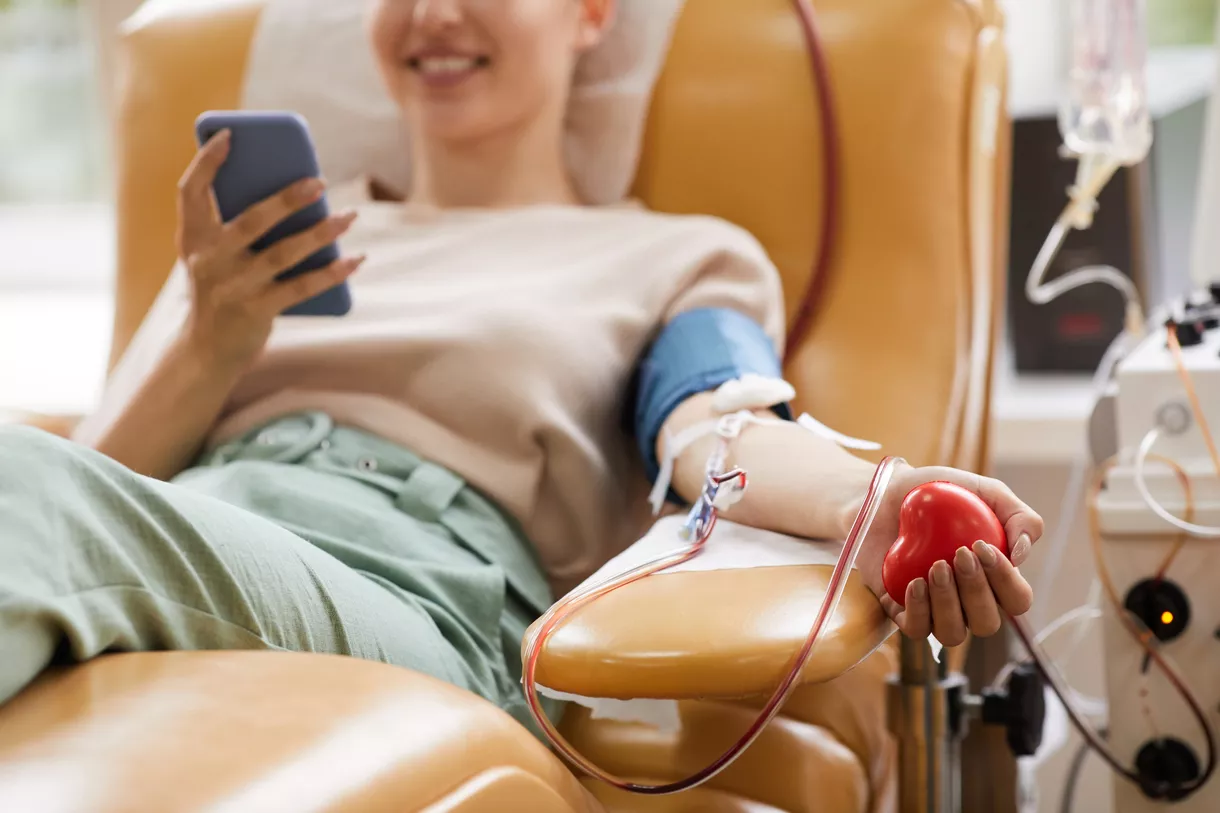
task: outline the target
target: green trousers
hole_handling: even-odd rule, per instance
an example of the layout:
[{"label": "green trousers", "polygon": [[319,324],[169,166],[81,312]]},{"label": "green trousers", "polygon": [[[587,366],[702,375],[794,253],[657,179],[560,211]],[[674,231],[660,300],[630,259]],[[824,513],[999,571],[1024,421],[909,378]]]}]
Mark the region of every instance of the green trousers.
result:
[{"label": "green trousers", "polygon": [[99,453],[31,429],[0,428],[0,702],[10,699],[52,662],[85,660],[110,651],[262,649],[340,654],[407,667],[467,689],[500,706],[535,731],[521,691],[520,641],[527,626],[551,604],[552,596],[529,544],[511,521],[456,475],[380,438],[336,425],[325,414],[309,413],[287,417],[215,451],[169,483],[141,477]]}]

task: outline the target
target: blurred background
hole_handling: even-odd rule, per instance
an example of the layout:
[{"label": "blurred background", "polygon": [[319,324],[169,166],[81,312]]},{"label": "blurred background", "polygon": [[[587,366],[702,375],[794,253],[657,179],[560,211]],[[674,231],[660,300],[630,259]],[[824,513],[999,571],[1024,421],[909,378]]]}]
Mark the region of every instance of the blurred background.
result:
[{"label": "blurred background", "polygon": [[112,219],[108,199],[108,153],[102,57],[110,43],[101,34],[138,5],[137,0],[0,0],[0,245],[6,247],[0,258],[0,410],[47,409],[56,412],[78,412],[96,397],[106,360],[113,253]]},{"label": "blurred background", "polygon": [[77,0],[0,0],[0,154],[21,158],[0,163],[0,202],[5,204],[78,203],[103,199],[104,152],[101,119],[89,31]]},{"label": "blurred background", "polygon": [[[1010,0],[1006,5],[1011,68],[1010,101],[1014,139],[1006,347],[998,368],[993,415],[993,471],[1046,518],[1048,530],[1060,529],[1064,509],[1076,511],[1058,573],[1043,568],[1048,547],[1038,547],[1023,570],[1039,595],[1030,620],[1036,628],[1087,602],[1095,576],[1083,505],[1064,505],[1071,465],[1085,453],[1086,422],[1092,407],[1089,378],[1122,322],[1121,297],[1106,286],[1087,286],[1043,307],[1031,306],[1024,297],[1024,280],[1074,178],[1075,164],[1061,158],[1057,115],[1065,84],[1067,24],[1064,0]],[[1133,278],[1146,303],[1154,304],[1192,289],[1198,280],[1214,277],[1213,253],[1195,239],[1201,207],[1216,191],[1203,189],[1205,159],[1214,167],[1220,129],[1209,118],[1209,103],[1217,85],[1216,0],[1146,0],[1150,43],[1146,84],[1154,131],[1153,151],[1142,165],[1119,173],[1103,193],[1094,229],[1072,235],[1047,277],[1091,263],[1112,264]],[[1066,792],[1073,793],[1073,811],[1111,811],[1113,776],[1090,756],[1071,769],[1081,743],[1075,732],[1067,733],[1061,717],[1049,725],[1045,753],[1023,765],[1024,789],[1031,807],[1042,813],[1060,813]],[[1074,688],[1086,696],[1105,699],[1105,674],[1099,625],[1076,646],[1062,639],[1048,649]]]},{"label": "blurred background", "polygon": [[[58,413],[86,412],[97,396],[107,361],[114,251],[109,196],[107,91],[113,78],[113,41],[119,23],[139,6],[139,0],[0,0],[0,247],[0,412],[25,410]],[[1056,114],[1064,83],[1065,24],[1062,0],[1007,0],[1008,32],[1012,71],[1010,108],[1014,121],[1013,213],[1007,341],[998,376],[994,415],[994,470],[1055,526],[1070,464],[1083,451],[1085,422],[1090,406],[1088,375],[1118,328],[1121,312],[1117,295],[1108,289],[1082,290],[1039,310],[1026,305],[1020,291],[1034,254],[1065,200],[1074,165],[1060,158]],[[1202,167],[1208,128],[1208,102],[1217,83],[1217,0],[1147,0],[1152,43],[1148,75],[1150,105],[1156,120],[1154,150],[1144,165],[1121,174],[1106,190],[1096,228],[1074,237],[1059,258],[1063,267],[1104,260],[1131,274],[1150,303],[1185,290],[1201,270],[1192,255]],[[1084,602],[1094,575],[1081,521],[1076,522],[1060,578],[1045,584],[1038,553],[1025,570],[1041,593],[1034,621],[1037,626]],[[1044,757],[1025,766],[1031,800],[1039,811],[1058,811],[1077,741],[1066,736]],[[1091,635],[1075,653],[1055,653],[1077,690],[1096,697],[1104,694],[1099,635]],[[1098,764],[1087,760],[1077,780],[1077,810],[1109,810],[1110,778]]]}]

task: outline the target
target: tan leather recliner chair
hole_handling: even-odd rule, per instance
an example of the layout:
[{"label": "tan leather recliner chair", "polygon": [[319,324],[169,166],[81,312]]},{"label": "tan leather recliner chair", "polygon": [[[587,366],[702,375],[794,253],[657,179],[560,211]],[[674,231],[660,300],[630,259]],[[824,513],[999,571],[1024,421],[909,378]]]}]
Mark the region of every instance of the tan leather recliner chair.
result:
[{"label": "tan leather recliner chair", "polygon": [[[893,666],[888,624],[871,594],[854,578],[834,626],[803,676],[805,684],[756,746],[706,788],[666,798],[628,796],[578,778],[510,718],[474,696],[406,670],[339,657],[269,653],[168,653],[115,655],[49,673],[0,711],[0,809],[19,811],[398,811],[526,813],[641,811],[838,813],[893,810],[895,795],[894,748],[885,730],[884,683]],[[915,463],[981,467],[1007,203],[1006,64],[993,0],[823,0],[816,5],[836,96],[843,186],[837,246],[812,330],[788,362],[804,408],[845,432],[877,439]],[[657,576],[623,589],[580,614],[556,635],[544,656],[539,677],[552,688],[591,696],[680,698],[682,726],[671,736],[637,725],[596,721],[575,707],[564,718],[565,734],[600,765],[636,780],[665,781],[694,772],[739,736],[803,639],[823,592],[828,568],[794,567]],[[718,214],[755,232],[781,268],[793,309],[809,286],[822,200],[819,166],[822,135],[804,42],[791,0],[692,0],[684,11],[653,105],[636,193],[657,210]],[[191,122],[201,110],[238,106],[248,44],[265,0],[152,0],[131,21],[123,36],[117,122],[119,266],[113,354],[121,354],[174,262],[175,183],[194,150]]]}]

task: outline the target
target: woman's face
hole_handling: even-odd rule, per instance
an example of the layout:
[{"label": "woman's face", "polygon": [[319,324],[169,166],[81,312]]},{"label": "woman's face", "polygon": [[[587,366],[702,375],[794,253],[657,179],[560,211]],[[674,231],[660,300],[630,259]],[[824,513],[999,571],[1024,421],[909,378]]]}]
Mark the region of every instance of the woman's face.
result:
[{"label": "woman's face", "polygon": [[392,95],[421,135],[453,142],[479,139],[526,123],[540,116],[552,116],[561,125],[577,57],[598,41],[611,5],[610,0],[378,0],[371,24],[372,44],[381,73]]}]

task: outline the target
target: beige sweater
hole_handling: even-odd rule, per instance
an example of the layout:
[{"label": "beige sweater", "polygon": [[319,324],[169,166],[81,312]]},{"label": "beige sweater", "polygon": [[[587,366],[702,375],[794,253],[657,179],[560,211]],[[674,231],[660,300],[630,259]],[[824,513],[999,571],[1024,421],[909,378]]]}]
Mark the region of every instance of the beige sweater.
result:
[{"label": "beige sweater", "polygon": [[[748,233],[717,219],[659,215],[633,205],[599,208],[541,206],[510,210],[435,210],[371,200],[365,183],[331,193],[332,206],[357,205],[361,215],[341,246],[347,254],[367,252],[369,260],[351,281],[354,308],[345,318],[280,318],[264,353],[233,392],[208,445],[216,445],[286,412],[323,409],[339,422],[375,433],[455,471],[517,518],[535,545],[557,592],[564,592],[638,537],[647,523],[643,464],[622,420],[628,386],[638,360],[665,321],[685,309],[709,306],[734,307],[756,318],[777,342],[783,333],[782,293],[778,275],[759,244]],[[188,315],[188,293],[181,267],[173,273],[108,386],[101,412],[122,409]]]}]

